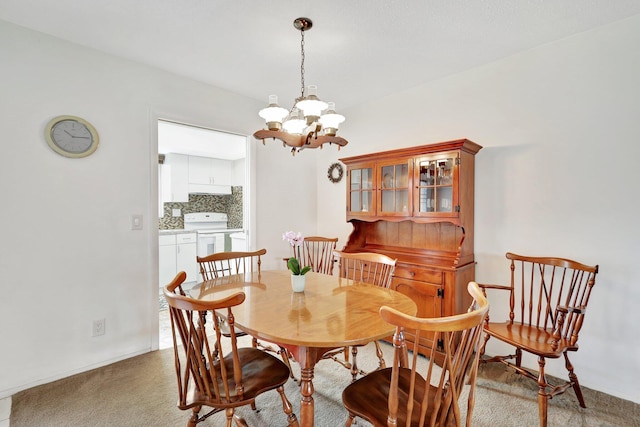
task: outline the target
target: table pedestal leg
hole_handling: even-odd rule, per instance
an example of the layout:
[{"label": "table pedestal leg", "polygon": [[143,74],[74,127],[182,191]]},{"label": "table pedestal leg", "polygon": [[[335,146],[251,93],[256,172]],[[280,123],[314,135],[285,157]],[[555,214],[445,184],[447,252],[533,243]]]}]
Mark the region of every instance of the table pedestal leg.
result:
[{"label": "table pedestal leg", "polygon": [[314,427],[314,398],[313,400],[314,388],[313,381],[315,364],[321,359],[324,354],[333,348],[302,347],[280,344],[284,347],[289,349],[300,366],[301,370],[300,389],[301,393],[300,412],[300,427]]},{"label": "table pedestal leg", "polygon": [[314,377],[314,366],[308,367],[301,367],[301,377],[300,390],[301,394],[300,411],[301,427],[312,427],[314,424],[314,402],[313,395],[314,391],[314,386],[312,381]]}]

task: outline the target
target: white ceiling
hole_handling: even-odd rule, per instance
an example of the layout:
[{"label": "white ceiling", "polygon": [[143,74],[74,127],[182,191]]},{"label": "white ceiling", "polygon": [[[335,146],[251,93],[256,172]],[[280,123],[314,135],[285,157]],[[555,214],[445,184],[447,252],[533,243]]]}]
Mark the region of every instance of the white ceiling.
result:
[{"label": "white ceiling", "polygon": [[55,0],[0,0],[0,19],[55,36],[63,39],[208,83],[267,103],[269,94],[277,94],[281,105],[288,109],[300,91],[300,33],[292,26],[293,19],[303,16],[313,20],[314,27],[305,34],[305,83],[318,85],[318,96],[327,101],[334,101],[339,112],[358,104],[420,85],[426,82],[469,69],[550,42],[640,13],[639,0],[288,0]]},{"label": "white ceiling", "polygon": [[241,159],[246,157],[246,151],[247,137],[218,131],[171,122],[161,120],[158,123],[158,151],[160,154],[173,153],[178,153],[187,154],[195,156],[212,157],[230,160],[234,160]]}]

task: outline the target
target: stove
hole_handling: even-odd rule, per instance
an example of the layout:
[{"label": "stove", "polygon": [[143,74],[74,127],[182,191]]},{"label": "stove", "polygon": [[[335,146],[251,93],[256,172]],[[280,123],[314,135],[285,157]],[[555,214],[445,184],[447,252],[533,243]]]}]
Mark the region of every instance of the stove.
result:
[{"label": "stove", "polygon": [[208,212],[199,212],[197,213],[188,213],[184,215],[184,226],[185,230],[227,230],[228,215],[226,213]]},{"label": "stove", "polygon": [[225,236],[224,232],[227,228],[228,217],[226,213],[208,212],[201,212],[197,213],[188,213],[184,215],[184,230],[195,230],[197,233],[197,256],[202,257],[213,253],[225,251]]}]

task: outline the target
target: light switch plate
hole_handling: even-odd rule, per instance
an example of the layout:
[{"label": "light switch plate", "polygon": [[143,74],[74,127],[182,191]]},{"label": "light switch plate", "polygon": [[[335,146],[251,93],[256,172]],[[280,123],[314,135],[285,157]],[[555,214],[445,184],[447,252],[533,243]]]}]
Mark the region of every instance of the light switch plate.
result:
[{"label": "light switch plate", "polygon": [[181,215],[181,209],[177,208],[173,208],[172,211],[172,216],[175,217],[180,217]]},{"label": "light switch plate", "polygon": [[143,216],[141,215],[132,215],[131,229],[134,230],[142,230],[143,228]]}]

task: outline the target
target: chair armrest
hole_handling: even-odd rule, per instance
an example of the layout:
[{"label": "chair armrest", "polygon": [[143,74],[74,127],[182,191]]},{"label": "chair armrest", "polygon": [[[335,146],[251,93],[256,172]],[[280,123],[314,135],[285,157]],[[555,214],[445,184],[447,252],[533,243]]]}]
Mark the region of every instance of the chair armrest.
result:
[{"label": "chair armrest", "polygon": [[560,305],[556,307],[556,311],[558,311],[566,315],[566,314],[571,313],[580,314],[584,314],[586,311],[586,307],[583,306],[579,307],[570,307]]},{"label": "chair armrest", "polygon": [[[560,305],[556,307],[556,324],[552,336],[552,349],[557,350],[559,341],[562,337],[562,333],[564,326],[566,315],[570,313],[582,315],[586,312],[586,306],[574,307],[569,307]],[[575,344],[577,340],[579,331],[582,324],[581,316],[579,322],[574,327],[569,340],[571,345]]]},{"label": "chair armrest", "polygon": [[489,289],[494,289],[511,291],[512,290],[510,286],[499,285],[493,284],[482,284],[478,283],[478,286],[482,289],[484,290]]}]

